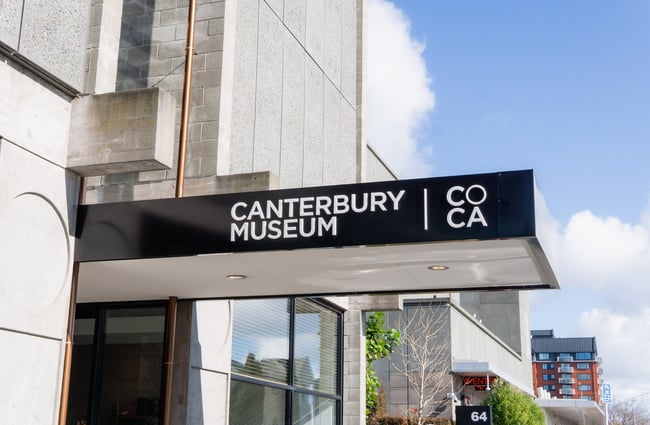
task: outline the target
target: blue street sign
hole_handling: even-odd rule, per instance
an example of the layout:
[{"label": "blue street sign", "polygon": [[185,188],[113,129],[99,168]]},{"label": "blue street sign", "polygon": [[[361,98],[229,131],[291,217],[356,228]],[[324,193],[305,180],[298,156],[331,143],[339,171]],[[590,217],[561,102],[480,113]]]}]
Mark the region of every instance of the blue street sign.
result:
[{"label": "blue street sign", "polygon": [[603,393],[602,401],[605,403],[611,403],[612,399],[611,391],[611,387],[610,384],[603,384],[602,389],[602,395]]}]

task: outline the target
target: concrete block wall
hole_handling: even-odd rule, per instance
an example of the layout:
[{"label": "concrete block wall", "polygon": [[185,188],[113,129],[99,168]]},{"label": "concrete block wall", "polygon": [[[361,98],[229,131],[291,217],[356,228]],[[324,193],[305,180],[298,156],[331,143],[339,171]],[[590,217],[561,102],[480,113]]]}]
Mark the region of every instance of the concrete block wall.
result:
[{"label": "concrete block wall", "polygon": [[364,322],[362,310],[347,310],[344,315],[344,348],[343,371],[343,425],[359,425],[365,423],[365,370],[366,366],[365,357],[365,337],[363,331]]},{"label": "concrete block wall", "polygon": [[[149,87],[158,87],[171,94],[176,102],[175,127],[172,166],[167,170],[140,172],[130,172],[88,179],[88,198],[97,202],[133,200],[136,192],[147,198],[173,197],[178,159],[178,148],[188,15],[188,0],[123,0],[120,37],[114,90],[121,91]],[[186,178],[200,178],[216,175],[217,139],[223,41],[224,0],[198,0],[195,25],[195,54],[193,58],[193,68],[186,165]],[[98,74],[101,69],[102,57],[99,51],[98,64]],[[98,32],[105,33],[103,28]]]},{"label": "concrete block wall", "polygon": [[88,93],[103,93],[115,91],[120,40],[123,0],[92,0],[89,27],[89,38],[87,52],[87,65],[83,92]]},{"label": "concrete block wall", "polygon": [[[175,152],[178,151],[179,120],[181,107],[188,15],[188,0],[125,0],[123,8],[122,31],[119,54],[118,72],[116,89],[121,90],[157,86],[174,95],[177,106],[177,124]],[[208,176],[216,174],[217,141],[217,127],[221,73],[221,61],[223,46],[223,20],[225,1],[198,1],[195,25],[195,52],[193,63],[190,121],[188,136],[186,177]],[[175,178],[177,160],[175,155],[174,166],[168,171],[145,173],[138,177],[138,181],[161,180]]]},{"label": "concrete block wall", "polygon": [[[199,1],[196,23],[196,50],[192,88],[186,178],[197,178],[266,172],[276,176],[281,188],[347,183],[362,181],[364,169],[361,164],[367,153],[362,138],[359,88],[362,82],[361,63],[363,0],[227,0],[215,1]],[[116,86],[117,90],[157,86],[173,94],[178,104],[177,117],[179,121],[187,15],[187,0],[126,0],[124,4]],[[173,165],[171,170],[119,174],[89,180],[90,198],[103,202],[110,191],[110,200],[129,200],[136,187],[144,185],[152,197],[168,197],[176,176],[177,150],[175,146]]]}]

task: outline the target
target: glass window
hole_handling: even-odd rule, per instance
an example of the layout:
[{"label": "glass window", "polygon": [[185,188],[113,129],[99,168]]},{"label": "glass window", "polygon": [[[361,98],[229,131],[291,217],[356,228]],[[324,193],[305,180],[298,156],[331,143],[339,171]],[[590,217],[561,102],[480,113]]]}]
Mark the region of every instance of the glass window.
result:
[{"label": "glass window", "polygon": [[308,394],[294,393],[293,406],[293,425],[335,425],[337,422],[336,401],[332,399]]},{"label": "glass window", "polygon": [[101,394],[98,424],[120,424],[130,419],[141,420],[153,424],[158,424],[160,411],[160,398],[162,386],[162,375],[166,312],[163,306],[153,308],[120,308],[107,310],[106,319]]},{"label": "glass window", "polygon": [[73,355],[67,425],[86,423],[97,425],[159,424],[162,411],[162,384],[166,329],[166,309],[165,305],[148,303],[139,306],[114,304],[78,304],[76,312]]},{"label": "glass window", "polygon": [[555,364],[553,363],[545,363],[541,365],[543,370],[555,369]]},{"label": "glass window", "polygon": [[580,396],[579,399],[584,400],[593,400],[593,397],[591,396]]},{"label": "glass window", "polygon": [[338,314],[319,305],[303,299],[296,299],[295,334],[294,384],[300,387],[335,394],[338,386],[337,360],[338,356]]},{"label": "glass window", "polygon": [[340,423],[341,327],[341,314],[312,299],[286,299],[238,300],[234,302],[230,425],[335,425]]},{"label": "glass window", "polygon": [[231,366],[232,372],[242,375],[283,383],[288,383],[289,342],[290,326],[290,299],[264,299],[262,300],[248,300],[235,302],[233,322],[233,342]]},{"label": "glass window", "polygon": [[590,374],[578,374],[577,376],[578,380],[589,380],[591,379]]},{"label": "glass window", "polygon": [[592,360],[592,353],[588,352],[580,352],[576,353],[576,360]]},{"label": "glass window", "polygon": [[538,353],[537,358],[538,356],[538,360],[549,360],[550,358],[550,357],[549,353]]},{"label": "glass window", "polygon": [[544,374],[543,376],[543,380],[554,380],[556,378],[555,374]]},{"label": "glass window", "polygon": [[591,385],[587,384],[579,384],[578,386],[578,390],[581,391],[591,391]]},{"label": "glass window", "polygon": [[589,369],[589,364],[587,363],[577,363],[576,366],[577,369],[582,370]]},{"label": "glass window", "polygon": [[286,390],[277,388],[240,381],[232,379],[231,384],[230,409],[230,425],[249,425],[258,424],[281,425],[285,423]]}]

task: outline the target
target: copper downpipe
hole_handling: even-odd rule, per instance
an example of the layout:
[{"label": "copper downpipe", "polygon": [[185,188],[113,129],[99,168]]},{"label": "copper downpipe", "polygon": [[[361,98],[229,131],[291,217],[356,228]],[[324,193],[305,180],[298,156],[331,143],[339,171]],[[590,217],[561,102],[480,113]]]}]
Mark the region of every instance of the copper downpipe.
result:
[{"label": "copper downpipe", "polygon": [[[78,287],[79,267],[79,262],[73,262],[68,318],[66,335],[62,381],[59,411],[59,425],[66,425],[69,396],[72,356],[74,333],[74,328],[76,317],[76,304]],[[87,181],[85,177],[81,177],[78,199],[79,205],[85,203],[85,194]]]},{"label": "copper downpipe", "polygon": [[196,0],[190,0],[189,6],[187,36],[184,76],[182,104],[180,128],[180,133],[177,172],[175,198],[182,198],[184,190],[186,153],[189,122],[190,101],[191,93],[192,70],[194,51],[194,34],[196,10]]},{"label": "copper downpipe", "polygon": [[71,286],[71,291],[68,316],[68,321],[65,346],[64,361],[60,402],[59,419],[59,425],[65,425],[67,420],[67,414],[69,395],[71,368],[73,343],[75,316],[78,282],[79,266],[79,262],[73,262],[73,268]]},{"label": "copper downpipe", "polygon": [[[183,197],[184,188],[187,136],[188,132],[192,71],[194,51],[194,34],[196,10],[196,0],[190,0],[189,5],[186,51],[180,131],[176,192],[175,194],[177,198]],[[67,420],[74,330],[79,269],[79,263],[73,262],[73,268],[66,338],[58,425],[65,425]],[[174,356],[173,351],[175,336],[176,304],[176,297],[170,297],[168,317],[168,335],[167,360],[165,374],[166,382],[163,424],[170,425],[170,416],[173,363]],[[85,194],[85,180],[83,177],[80,192],[80,205]]]}]

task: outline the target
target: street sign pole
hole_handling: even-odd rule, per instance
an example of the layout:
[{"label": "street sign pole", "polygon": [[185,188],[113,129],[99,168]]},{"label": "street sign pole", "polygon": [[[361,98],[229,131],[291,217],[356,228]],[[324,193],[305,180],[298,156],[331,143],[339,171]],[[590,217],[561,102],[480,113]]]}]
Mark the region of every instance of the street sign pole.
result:
[{"label": "street sign pole", "polygon": [[611,389],[611,385],[607,383],[604,383],[602,387],[602,395],[603,393],[602,402],[604,403],[605,407],[605,425],[609,425],[608,410],[608,404],[611,403],[612,399]]}]

